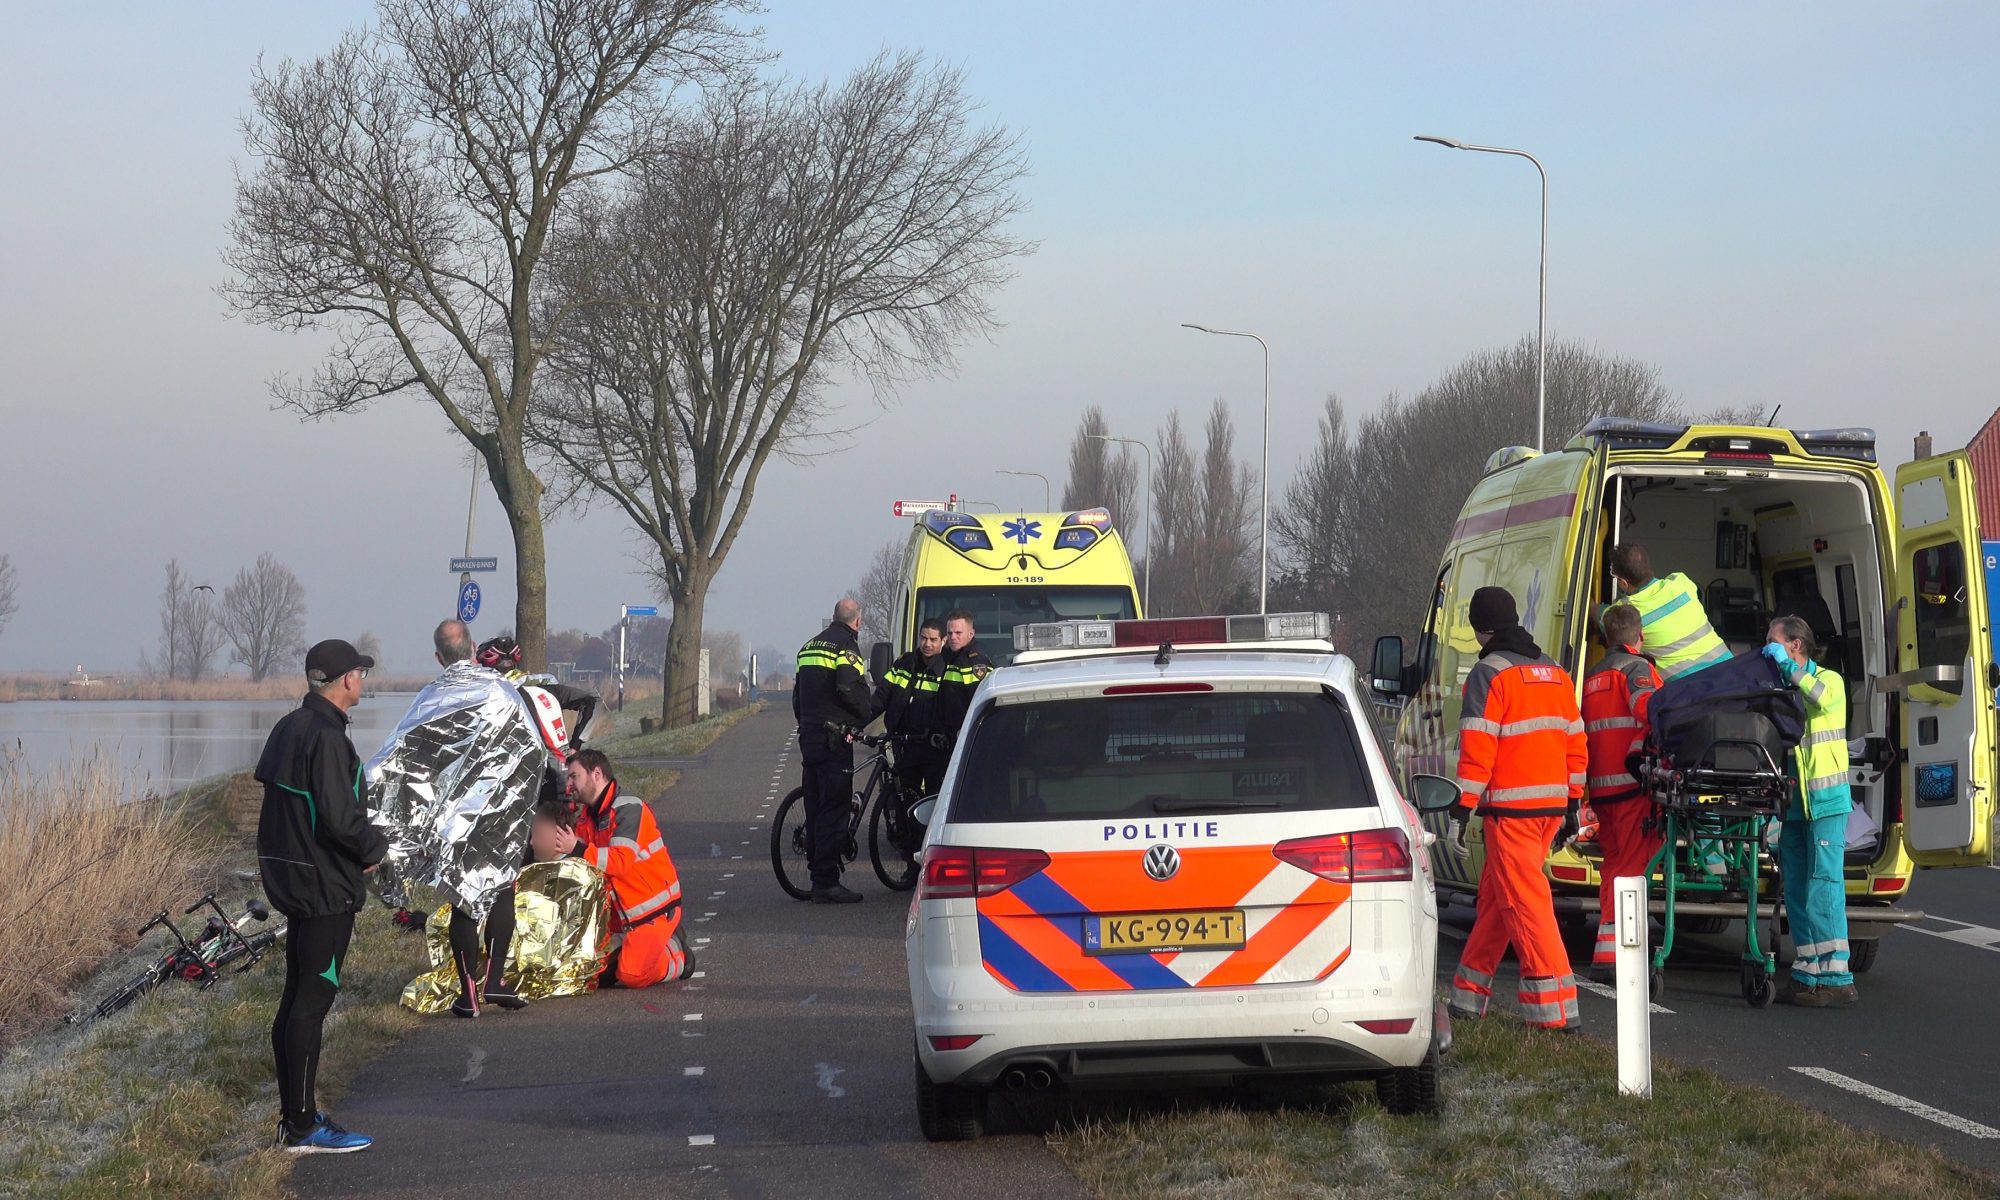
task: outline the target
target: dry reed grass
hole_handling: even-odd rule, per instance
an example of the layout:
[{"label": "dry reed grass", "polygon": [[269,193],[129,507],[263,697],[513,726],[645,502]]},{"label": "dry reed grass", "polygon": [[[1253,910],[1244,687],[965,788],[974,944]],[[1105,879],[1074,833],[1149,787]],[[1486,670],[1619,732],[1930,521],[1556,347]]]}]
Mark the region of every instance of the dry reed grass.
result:
[{"label": "dry reed grass", "polygon": [[47,775],[30,774],[13,756],[0,756],[0,903],[0,1050],[62,1009],[72,987],[116,951],[133,943],[135,929],[162,906],[185,905],[215,860],[212,840],[99,760],[78,762]]},{"label": "dry reed grass", "polygon": [[[223,677],[192,682],[148,677],[108,677],[95,680],[88,686],[72,686],[67,679],[54,676],[25,675],[0,678],[0,702],[54,700],[218,701],[223,700],[297,700],[306,688],[302,677],[288,674],[260,681],[237,677]],[[429,678],[373,676],[367,685],[370,692],[415,691]]]}]

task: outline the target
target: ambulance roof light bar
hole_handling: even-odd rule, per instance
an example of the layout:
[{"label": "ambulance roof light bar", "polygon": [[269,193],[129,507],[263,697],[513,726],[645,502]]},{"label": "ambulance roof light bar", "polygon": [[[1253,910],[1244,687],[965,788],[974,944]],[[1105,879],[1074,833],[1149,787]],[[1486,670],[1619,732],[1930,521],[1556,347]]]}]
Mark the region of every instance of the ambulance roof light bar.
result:
[{"label": "ambulance roof light bar", "polygon": [[1322,612],[1281,613],[1119,620],[1084,620],[1016,625],[1013,632],[1015,651],[1139,647],[1151,648],[1165,644],[1186,645],[1317,640],[1328,640],[1331,635],[1331,617]]}]

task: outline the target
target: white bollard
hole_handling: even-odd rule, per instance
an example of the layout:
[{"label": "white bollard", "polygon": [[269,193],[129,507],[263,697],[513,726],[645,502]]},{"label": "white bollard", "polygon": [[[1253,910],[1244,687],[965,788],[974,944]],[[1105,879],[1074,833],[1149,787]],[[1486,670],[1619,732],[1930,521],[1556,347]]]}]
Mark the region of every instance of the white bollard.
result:
[{"label": "white bollard", "polygon": [[1649,929],[1645,878],[1626,876],[1614,880],[1617,933],[1616,968],[1618,1070],[1620,1094],[1649,1098],[1652,1094],[1650,1020],[1650,980]]}]

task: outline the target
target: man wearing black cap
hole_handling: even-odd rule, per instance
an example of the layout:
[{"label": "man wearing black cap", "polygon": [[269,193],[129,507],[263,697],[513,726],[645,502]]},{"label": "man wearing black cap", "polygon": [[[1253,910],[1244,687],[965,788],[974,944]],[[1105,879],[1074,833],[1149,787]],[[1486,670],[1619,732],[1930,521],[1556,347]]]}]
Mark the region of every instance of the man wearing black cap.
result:
[{"label": "man wearing black cap", "polygon": [[373,1140],[335,1125],[315,1107],[315,1081],[324,1021],[337,993],[355,917],[365,900],[364,877],[389,849],[385,836],[368,821],[361,798],[361,761],[347,734],[348,712],[361,698],[362,680],[375,663],[344,640],[317,642],[305,656],[309,690],[300,707],[281,719],[268,738],[254,775],[266,786],[256,842],[263,887],[273,907],[287,915],[286,980],[271,1034],[282,1108],[277,1145],[293,1153],[344,1153],[366,1149]]}]

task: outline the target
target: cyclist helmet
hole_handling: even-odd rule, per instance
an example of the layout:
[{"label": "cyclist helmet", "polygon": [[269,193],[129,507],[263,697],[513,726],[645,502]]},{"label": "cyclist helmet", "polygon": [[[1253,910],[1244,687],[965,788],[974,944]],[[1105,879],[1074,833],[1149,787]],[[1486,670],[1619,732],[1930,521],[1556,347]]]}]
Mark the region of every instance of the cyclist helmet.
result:
[{"label": "cyclist helmet", "polygon": [[519,666],[522,660],[522,650],[512,638],[500,636],[489,639],[478,646],[477,659],[481,665],[503,671]]}]

